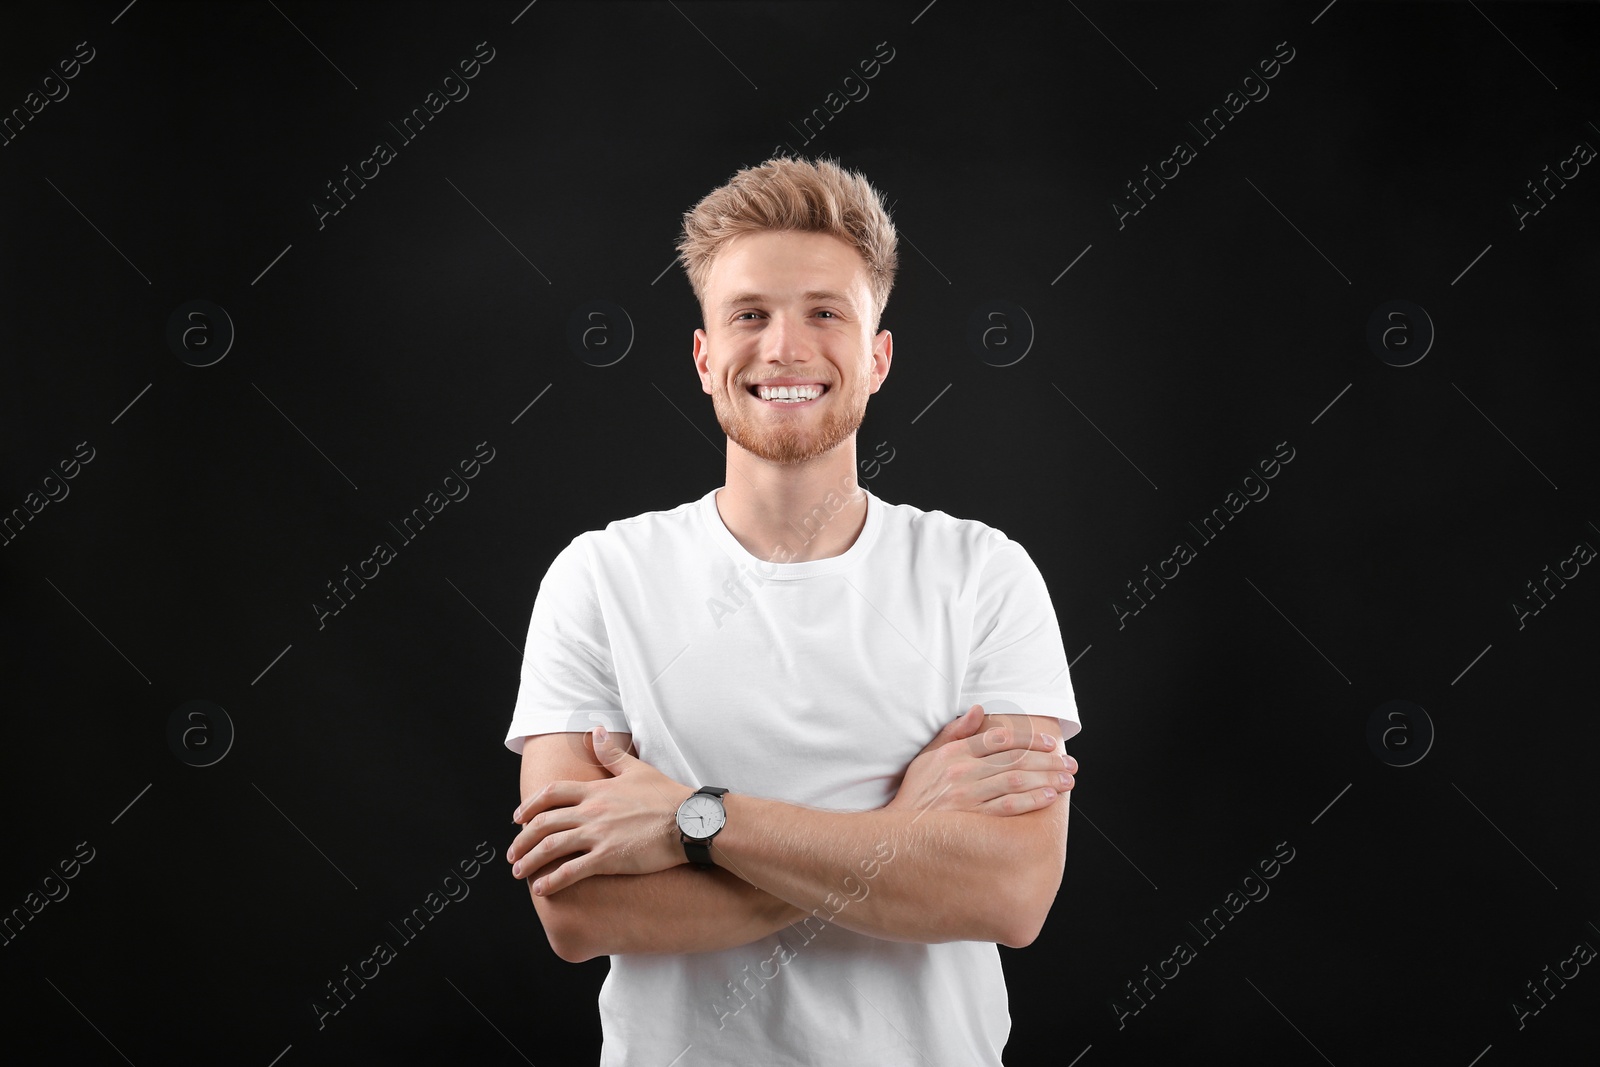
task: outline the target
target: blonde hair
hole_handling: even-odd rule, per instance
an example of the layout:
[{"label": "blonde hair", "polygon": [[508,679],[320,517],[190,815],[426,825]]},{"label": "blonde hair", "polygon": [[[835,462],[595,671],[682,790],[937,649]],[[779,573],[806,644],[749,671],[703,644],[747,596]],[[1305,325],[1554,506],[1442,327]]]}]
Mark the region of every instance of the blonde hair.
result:
[{"label": "blonde hair", "polygon": [[872,325],[875,333],[897,271],[897,235],[879,192],[858,172],[847,171],[825,157],[814,162],[782,156],[737,171],[727,183],[711,192],[683,215],[683,232],[676,245],[704,317],[707,285],[714,257],[733,239],[745,233],[765,231],[821,232],[839,238],[855,249],[865,262],[873,304]]}]

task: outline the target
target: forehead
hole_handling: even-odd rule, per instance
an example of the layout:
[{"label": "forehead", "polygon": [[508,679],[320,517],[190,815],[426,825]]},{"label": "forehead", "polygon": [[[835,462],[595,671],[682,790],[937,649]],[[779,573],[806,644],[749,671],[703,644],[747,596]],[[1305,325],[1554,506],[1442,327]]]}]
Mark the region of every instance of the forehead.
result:
[{"label": "forehead", "polygon": [[729,242],[715,257],[708,281],[710,303],[716,306],[738,296],[759,295],[775,300],[800,299],[806,293],[831,290],[865,303],[867,290],[866,263],[850,244],[830,234],[768,231],[743,234]]}]

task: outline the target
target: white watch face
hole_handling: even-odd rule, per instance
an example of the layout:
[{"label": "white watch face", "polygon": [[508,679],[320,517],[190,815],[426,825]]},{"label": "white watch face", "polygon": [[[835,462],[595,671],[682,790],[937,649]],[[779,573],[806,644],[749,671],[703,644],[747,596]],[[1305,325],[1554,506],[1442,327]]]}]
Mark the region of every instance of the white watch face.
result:
[{"label": "white watch face", "polygon": [[706,794],[696,793],[682,804],[677,813],[677,822],[680,830],[690,838],[704,840],[710,838],[725,825],[726,816],[723,804],[716,798]]}]

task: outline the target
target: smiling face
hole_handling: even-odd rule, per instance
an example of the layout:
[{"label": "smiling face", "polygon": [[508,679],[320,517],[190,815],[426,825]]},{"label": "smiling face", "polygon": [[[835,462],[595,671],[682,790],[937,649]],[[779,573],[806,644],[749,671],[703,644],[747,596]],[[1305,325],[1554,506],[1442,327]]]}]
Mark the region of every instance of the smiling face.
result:
[{"label": "smiling face", "polygon": [[[705,328],[695,331],[694,358],[705,392],[711,393],[719,423],[733,444],[757,457],[778,464],[798,464],[824,456],[854,436],[863,419],[868,396],[877,391],[889,369],[892,342],[888,330],[872,334],[874,312],[864,259],[849,244],[829,234],[763,231],[744,234],[728,243],[714,259],[705,294]],[[762,399],[760,386],[820,386],[823,391],[812,400]]]}]

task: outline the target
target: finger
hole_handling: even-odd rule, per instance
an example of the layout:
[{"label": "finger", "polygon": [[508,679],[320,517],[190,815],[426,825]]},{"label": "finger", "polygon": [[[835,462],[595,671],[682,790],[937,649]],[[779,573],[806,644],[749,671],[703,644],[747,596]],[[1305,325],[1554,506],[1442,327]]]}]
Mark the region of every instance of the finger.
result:
[{"label": "finger", "polygon": [[533,882],[533,890],[536,895],[549,896],[588,876],[591,861],[585,856],[568,860],[549,873],[536,878]]},{"label": "finger", "polygon": [[1070,774],[1076,774],[1078,770],[1077,761],[1069,755],[1048,751],[1029,750],[1019,753],[1013,750],[994,753],[980,758],[979,762],[996,769],[1010,769],[1026,771],[1065,771]]},{"label": "finger", "polygon": [[971,787],[971,793],[981,811],[982,805],[1009,795],[1022,796],[1049,789],[1064,792],[1070,791],[1075,783],[1074,777],[1058,767],[1052,770],[1027,772],[1012,770],[990,776],[974,783]]},{"label": "finger", "polygon": [[1053,788],[1046,787],[1017,794],[1009,794],[977,806],[975,810],[989,814],[1005,817],[1022,814],[1040,809],[1056,802],[1063,794]]},{"label": "finger", "polygon": [[980,726],[984,718],[981,705],[972,705],[967,711],[941,728],[934,737],[919,753],[920,755],[954,741],[971,736]]},{"label": "finger", "polygon": [[530,797],[525,800],[514,813],[514,821],[524,823],[540,812],[559,807],[573,806],[581,802],[587,795],[588,782],[566,781],[553,781],[545,785]]},{"label": "finger", "polygon": [[639,762],[619,744],[617,736],[610,734],[604,726],[596,726],[592,732],[591,741],[595,755],[612,775],[623,773],[631,764]]},{"label": "finger", "polygon": [[539,813],[530,817],[526,826],[516,835],[506,853],[508,862],[514,863],[546,837],[554,833],[579,827],[583,823],[575,807],[562,807]]},{"label": "finger", "polygon": [[518,877],[526,877],[546,864],[560,858],[585,851],[587,844],[578,830],[569,830],[547,836],[513,864],[513,874]]},{"label": "finger", "polygon": [[975,757],[998,752],[1054,751],[1058,740],[1052,733],[1036,730],[1032,719],[1024,715],[995,715],[986,717],[984,730],[968,740],[969,749]]}]

